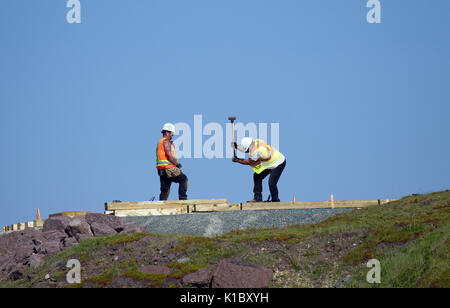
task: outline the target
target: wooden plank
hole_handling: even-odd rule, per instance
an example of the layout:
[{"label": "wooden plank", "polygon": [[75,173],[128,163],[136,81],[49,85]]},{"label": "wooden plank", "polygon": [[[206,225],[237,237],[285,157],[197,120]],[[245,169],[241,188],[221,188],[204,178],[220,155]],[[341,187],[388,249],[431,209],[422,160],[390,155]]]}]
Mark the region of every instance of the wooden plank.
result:
[{"label": "wooden plank", "polygon": [[35,220],[34,223],[35,228],[42,228],[44,224],[45,220]]},{"label": "wooden plank", "polygon": [[166,205],[162,206],[156,207],[149,209],[140,209],[118,210],[114,210],[114,215],[119,217],[134,216],[147,216],[164,215],[168,215],[183,214],[188,213],[188,206],[178,205]]},{"label": "wooden plank", "polygon": [[49,217],[52,218],[50,217],[67,216],[71,217],[80,216],[85,216],[87,214],[92,213],[88,211],[65,211],[65,212],[50,214]]},{"label": "wooden plank", "polygon": [[338,201],[334,201],[335,207],[336,208],[340,208],[338,207],[345,208],[349,208],[347,207],[353,208],[360,207],[358,208],[376,205],[378,205],[378,200],[340,200]]},{"label": "wooden plank", "polygon": [[[242,210],[265,210],[290,209],[303,209],[326,208],[331,208],[331,201],[306,201],[304,202],[269,202],[247,203],[242,203]],[[334,208],[359,208],[378,205],[379,204],[378,200],[342,200],[338,201],[334,200]],[[388,202],[394,201],[396,199],[383,199],[385,200],[380,200],[380,204],[384,204]]]},{"label": "wooden plank", "polygon": [[32,221],[30,222],[26,222],[25,224],[27,229],[32,228],[34,228],[34,222]]},{"label": "wooden plank", "polygon": [[190,211],[191,213],[200,212],[208,212],[227,211],[240,210],[241,208],[240,203],[237,203],[233,204],[200,204],[192,206],[190,206]]},{"label": "wooden plank", "polygon": [[242,206],[242,210],[271,210],[290,209],[295,209],[294,204],[293,202],[257,202],[255,203],[243,203]]},{"label": "wooden plank", "polygon": [[398,200],[400,199],[381,199],[380,202],[380,204],[385,204],[391,202],[393,202]]},{"label": "wooden plank", "polygon": [[228,199],[200,199],[198,200],[179,200],[157,201],[148,201],[126,202],[117,202],[105,203],[105,210],[124,210],[153,209],[161,207],[159,206],[176,205],[183,205],[183,206],[187,205],[210,204],[226,204]]}]

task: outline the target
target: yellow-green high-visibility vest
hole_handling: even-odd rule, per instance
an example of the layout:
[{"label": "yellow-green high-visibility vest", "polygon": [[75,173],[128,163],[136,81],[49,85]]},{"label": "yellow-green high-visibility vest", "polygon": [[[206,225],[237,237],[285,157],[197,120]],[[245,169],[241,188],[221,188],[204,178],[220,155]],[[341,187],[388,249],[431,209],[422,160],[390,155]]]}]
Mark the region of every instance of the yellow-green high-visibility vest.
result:
[{"label": "yellow-green high-visibility vest", "polygon": [[277,162],[281,157],[281,153],[276,149],[267,144],[263,141],[259,139],[254,139],[255,148],[250,154],[252,157],[257,151],[261,154],[259,160],[255,161],[255,163],[251,166],[254,172],[259,174],[263,171]]}]

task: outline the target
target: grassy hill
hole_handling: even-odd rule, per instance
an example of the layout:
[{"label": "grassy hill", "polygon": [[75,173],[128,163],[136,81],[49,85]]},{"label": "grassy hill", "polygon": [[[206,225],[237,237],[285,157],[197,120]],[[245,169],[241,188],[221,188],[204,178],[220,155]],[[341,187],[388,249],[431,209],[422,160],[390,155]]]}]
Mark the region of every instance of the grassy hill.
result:
[{"label": "grassy hill", "polygon": [[[449,237],[450,233],[450,190],[430,194],[409,196],[388,204],[361,209],[335,216],[317,224],[292,226],[280,229],[256,229],[236,231],[213,238],[197,237],[182,235],[164,235],[140,233],[128,235],[117,235],[84,240],[79,244],[49,258],[40,268],[27,270],[25,278],[14,282],[6,281],[0,282],[1,287],[183,287],[181,277],[204,267],[211,272],[222,259],[237,256],[246,261],[260,264],[273,270],[271,287],[450,287]],[[82,266],[82,284],[68,285],[66,281],[66,262],[70,259],[79,259]],[[369,259],[378,259],[381,265],[381,284],[369,284],[365,278],[370,269],[366,265]],[[137,269],[144,264],[165,265],[171,269],[170,274],[144,274]]]}]

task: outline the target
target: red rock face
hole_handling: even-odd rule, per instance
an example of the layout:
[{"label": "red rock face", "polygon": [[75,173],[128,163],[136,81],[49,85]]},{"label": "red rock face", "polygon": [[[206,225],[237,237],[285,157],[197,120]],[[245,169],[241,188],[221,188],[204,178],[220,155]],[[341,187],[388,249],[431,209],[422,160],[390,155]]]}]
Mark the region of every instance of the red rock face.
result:
[{"label": "red rock face", "polygon": [[209,285],[211,281],[211,276],[207,270],[203,268],[198,270],[183,277],[182,282],[185,286],[191,285],[195,287],[209,287]]},{"label": "red rock face", "polygon": [[124,225],[121,218],[113,216],[101,214],[89,214],[84,217],[80,216],[72,218],[65,216],[52,217],[46,220],[42,230],[34,230],[30,229],[14,232],[0,236],[0,277],[10,277],[10,279],[20,279],[23,275],[23,270],[27,267],[38,267],[44,260],[45,256],[54,254],[66,248],[77,244],[80,240],[97,236],[110,235],[120,233],[131,233],[145,231],[144,227],[133,224],[128,224]]},{"label": "red rock face", "polygon": [[221,261],[213,275],[212,284],[212,288],[268,288],[269,286],[272,275],[272,271],[260,265],[244,262],[238,259],[227,259]]}]

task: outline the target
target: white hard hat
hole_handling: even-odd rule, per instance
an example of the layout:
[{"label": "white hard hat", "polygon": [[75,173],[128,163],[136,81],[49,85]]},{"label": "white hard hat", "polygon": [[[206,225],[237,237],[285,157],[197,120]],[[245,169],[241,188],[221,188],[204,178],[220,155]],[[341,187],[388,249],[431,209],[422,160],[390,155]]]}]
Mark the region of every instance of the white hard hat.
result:
[{"label": "white hard hat", "polygon": [[251,139],[253,138],[245,137],[241,140],[241,148],[242,148],[244,152],[246,152],[250,146],[253,140]]},{"label": "white hard hat", "polygon": [[174,133],[175,133],[175,125],[171,123],[165,123],[163,126],[162,130],[165,131],[163,130],[168,131]]}]

